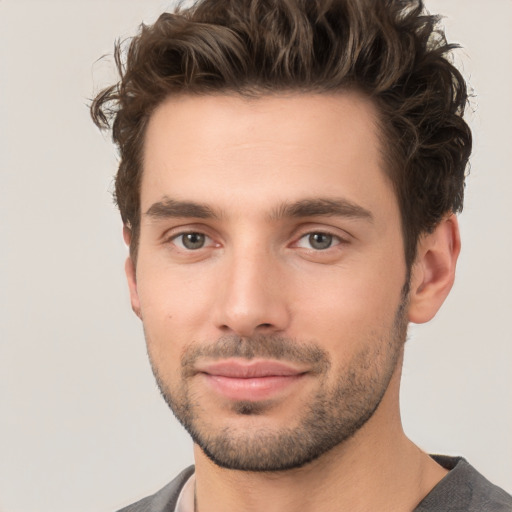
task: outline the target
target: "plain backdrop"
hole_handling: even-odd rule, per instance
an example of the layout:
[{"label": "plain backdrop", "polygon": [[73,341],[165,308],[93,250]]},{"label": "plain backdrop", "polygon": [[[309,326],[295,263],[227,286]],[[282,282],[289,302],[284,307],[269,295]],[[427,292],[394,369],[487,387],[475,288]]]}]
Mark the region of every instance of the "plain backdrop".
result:
[{"label": "plain backdrop", "polygon": [[[112,58],[97,60],[112,51],[115,38],[133,35],[141,21],[150,22],[172,3],[155,0],[0,0],[0,512],[110,512],[160,488],[192,461],[191,442],[161,400],[147,362],[141,326],[130,310],[122,266],[127,251],[122,242],[120,220],[110,198],[117,156],[108,136],[100,134],[90,121],[87,105],[94,93],[114,79]],[[430,12],[442,12],[449,39],[465,45],[456,58],[475,91],[469,119],[474,130],[475,146],[465,208],[461,218],[463,245],[455,288],[437,318],[428,325],[413,327],[406,351],[402,397],[403,420],[407,434],[428,452],[463,455],[491,480],[512,492],[512,257],[512,214],[511,45],[512,2],[508,0],[427,0]]]}]

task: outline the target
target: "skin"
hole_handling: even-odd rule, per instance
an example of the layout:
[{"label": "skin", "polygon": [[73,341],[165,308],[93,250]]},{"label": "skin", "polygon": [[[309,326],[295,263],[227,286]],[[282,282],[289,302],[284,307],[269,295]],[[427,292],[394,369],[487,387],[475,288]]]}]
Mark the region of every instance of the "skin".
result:
[{"label": "skin", "polygon": [[[398,398],[404,336],[393,327],[401,304],[405,321],[425,322],[434,316],[452,286],[460,245],[456,218],[447,215],[433,233],[420,239],[406,304],[402,295],[406,274],[398,205],[390,182],[382,167],[377,114],[371,101],[355,93],[331,95],[302,94],[266,96],[250,100],[230,95],[182,97],[165,100],[151,116],[146,134],[141,199],[142,216],[137,265],[128,257],[126,269],[133,309],[143,322],[151,363],[162,387],[180,398],[187,392],[193,397],[198,427],[216,434],[227,427],[241,446],[250,439],[250,432],[276,433],[299,425],[305,405],[316,399],[320,391],[332,388],[349,370],[356,369],[362,379],[375,378],[384,392],[376,410],[356,433],[303,467],[271,473],[249,472],[223,468],[212,462],[199,446],[195,446],[197,504],[200,512],[243,510],[250,511],[411,510],[447,472],[407,439],[401,427]],[[216,340],[236,337],[251,342],[261,336],[280,337],[321,348],[328,357],[329,367],[315,374],[310,363],[303,363],[304,378],[271,395],[258,414],[241,414],[232,400],[216,392],[202,374],[184,378],[180,361],[195,347],[215,346]],[[287,205],[328,199],[343,204],[338,212],[301,212],[291,215]],[[192,251],[183,245],[183,232],[205,234],[205,245]],[[332,244],[322,251],[311,245],[311,233],[332,234]],[[204,209],[183,208],[183,202],[199,205]],[[130,231],[125,228],[125,241],[130,242]],[[195,364],[209,361],[202,355]]]}]

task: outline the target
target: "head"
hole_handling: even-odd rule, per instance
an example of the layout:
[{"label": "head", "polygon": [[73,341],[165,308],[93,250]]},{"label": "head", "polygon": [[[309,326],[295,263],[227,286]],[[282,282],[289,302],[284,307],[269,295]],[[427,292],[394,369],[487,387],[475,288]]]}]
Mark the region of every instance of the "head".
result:
[{"label": "head", "polygon": [[449,215],[461,209],[465,167],[472,139],[462,117],[466,96],[464,82],[445,56],[451,48],[436,29],[436,18],[423,14],[420,2],[344,0],[207,0],[174,14],[165,14],[131,41],[125,63],[117,46],[121,82],[97,96],[92,108],[97,124],[111,126],[122,156],[115,189],[131,254],[126,266],[133,308],[143,321],[150,359],[163,395],[203,452],[223,467],[251,470],[281,470],[301,466],[353,438],[364,429],[382,434],[397,410],[400,364],[408,320],[425,321],[434,314],[450,288],[458,247],[456,221]]},{"label": "head", "polygon": [[139,35],[132,39],[127,48],[118,42],[115,55],[121,79],[119,83],[101,92],[92,103],[91,112],[95,122],[100,128],[112,127],[113,140],[119,148],[120,162],[115,184],[115,196],[124,224],[131,231],[130,252],[136,262],[140,223],[140,190],[143,167],[144,136],[151,114],[166,98],[183,94],[204,95],[222,92],[252,97],[285,92],[332,93],[338,91],[359,91],[371,99],[377,109],[384,168],[393,185],[400,210],[406,262],[409,268],[413,263],[420,234],[431,232],[446,213],[456,213],[462,210],[466,166],[471,150],[471,133],[463,118],[467,97],[465,81],[450,61],[450,53],[457,45],[448,44],[438,25],[439,17],[425,13],[421,0],[250,0],[206,0],[197,2],[190,8],[162,14],[153,26],[142,26]]}]

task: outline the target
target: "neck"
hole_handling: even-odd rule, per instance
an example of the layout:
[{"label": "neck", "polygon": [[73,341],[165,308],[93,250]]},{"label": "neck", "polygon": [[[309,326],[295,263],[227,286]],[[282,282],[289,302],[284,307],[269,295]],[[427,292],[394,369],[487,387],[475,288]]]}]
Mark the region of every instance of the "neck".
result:
[{"label": "neck", "polygon": [[330,512],[334,510],[345,511],[369,512],[374,510],[399,512],[411,511],[432,488],[445,476],[446,471],[406,438],[402,428],[398,405],[399,370],[397,371],[379,407],[370,420],[351,438],[302,468],[272,473],[265,473],[231,470],[220,468],[208,459],[199,447],[195,446],[197,512],[232,512],[236,511],[253,512],[264,510],[268,512]]}]

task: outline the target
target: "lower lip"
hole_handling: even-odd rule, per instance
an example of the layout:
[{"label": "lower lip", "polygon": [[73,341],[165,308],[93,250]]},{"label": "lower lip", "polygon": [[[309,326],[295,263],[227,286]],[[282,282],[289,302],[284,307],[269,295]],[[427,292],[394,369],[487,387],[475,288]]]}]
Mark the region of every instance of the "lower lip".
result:
[{"label": "lower lip", "polygon": [[218,393],[229,399],[236,400],[257,401],[271,398],[299,381],[303,376],[303,374],[280,376],[269,376],[254,378],[237,378],[206,374],[204,374],[210,386]]}]

